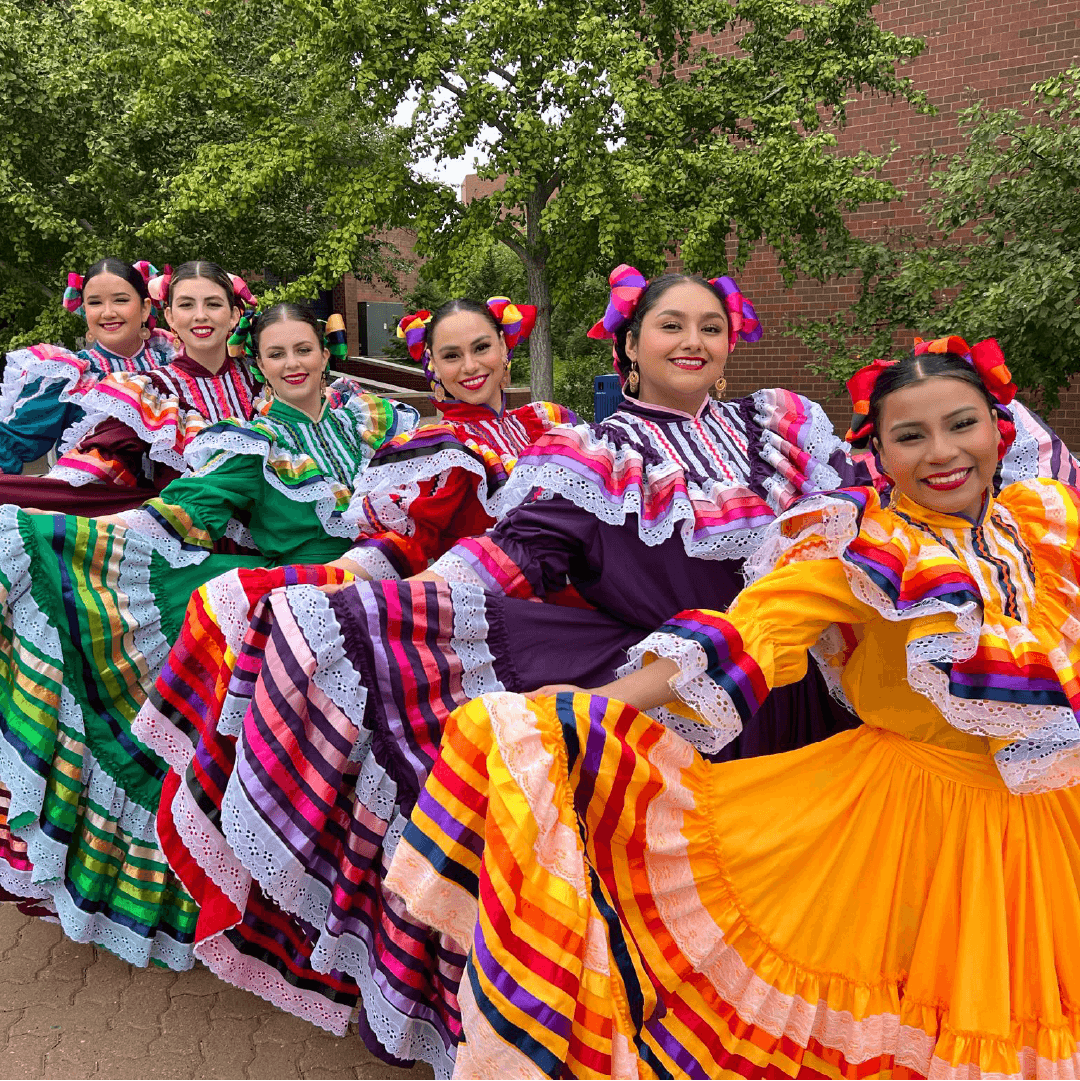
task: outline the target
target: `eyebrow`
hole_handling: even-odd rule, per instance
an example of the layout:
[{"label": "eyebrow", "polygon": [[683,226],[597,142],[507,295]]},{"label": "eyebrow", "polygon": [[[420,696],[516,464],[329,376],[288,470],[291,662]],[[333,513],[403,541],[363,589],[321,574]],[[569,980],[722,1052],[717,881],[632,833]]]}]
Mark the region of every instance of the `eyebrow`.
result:
[{"label": "eyebrow", "polygon": [[[890,427],[889,431],[894,431],[900,428],[924,426],[926,422],[921,420],[898,421]],[[968,404],[957,408],[944,415],[942,419],[946,421],[967,410],[975,409],[974,405]]]},{"label": "eyebrow", "polygon": [[[687,313],[674,309],[664,309],[657,313],[658,316],[671,315],[677,316],[685,318]],[[704,318],[726,318],[725,313],[717,310],[705,314]]]},{"label": "eyebrow", "polygon": [[[493,335],[489,332],[476,337],[470,344],[474,347],[483,342],[493,340]],[[459,344],[449,344],[437,350],[438,354],[443,355],[446,351],[458,350],[462,348]]]}]

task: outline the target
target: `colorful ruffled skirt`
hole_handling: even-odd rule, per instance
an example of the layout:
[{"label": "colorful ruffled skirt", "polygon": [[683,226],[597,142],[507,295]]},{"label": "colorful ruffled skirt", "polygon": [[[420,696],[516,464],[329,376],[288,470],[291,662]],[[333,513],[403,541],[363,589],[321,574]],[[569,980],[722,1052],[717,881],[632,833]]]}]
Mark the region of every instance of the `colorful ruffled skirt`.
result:
[{"label": "colorful ruffled skirt", "polygon": [[0,779],[9,806],[0,808],[0,888],[55,911],[69,938],[100,944],[135,964],[160,963],[176,968],[189,968],[197,908],[165,862],[155,837],[155,814],[165,771],[163,762],[132,736],[131,724],[176,633],[190,592],[208,577],[238,565],[262,562],[255,557],[215,554],[195,566],[172,567],[145,536],[123,526],[67,516],[29,514],[8,505],[0,508]]},{"label": "colorful ruffled skirt", "polygon": [[1005,789],[989,756],[946,750],[866,726],[787,754],[720,764],[707,763],[678,735],[630,707],[607,699],[565,694],[536,701],[500,693],[469,704],[451,717],[440,756],[394,856],[387,884],[404,897],[413,916],[470,945],[460,996],[464,1040],[457,1052],[458,1077],[1075,1077],[1080,1075],[1080,789],[1016,796]]},{"label": "colorful ruffled skirt", "polygon": [[[136,734],[170,763],[157,829],[170,863],[201,907],[195,954],[224,978],[339,1034],[356,1013],[371,1050],[395,1060],[423,1059],[448,1076],[461,1032],[457,990],[465,958],[461,945],[411,917],[383,880],[395,846],[439,752],[443,728],[451,710],[486,692],[535,686],[561,678],[608,679],[643,632],[589,610],[508,598],[465,584],[399,581],[357,583],[333,593],[318,589],[317,568],[289,568],[296,576],[244,571],[218,579],[193,597],[185,627],[136,726]],[[777,695],[771,738],[800,742],[829,734],[822,686],[809,683]]]}]

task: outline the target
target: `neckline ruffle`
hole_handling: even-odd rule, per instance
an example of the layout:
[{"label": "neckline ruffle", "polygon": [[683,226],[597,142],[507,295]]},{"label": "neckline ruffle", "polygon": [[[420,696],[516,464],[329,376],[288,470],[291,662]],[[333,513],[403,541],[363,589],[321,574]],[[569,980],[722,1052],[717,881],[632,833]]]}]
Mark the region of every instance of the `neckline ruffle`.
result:
[{"label": "neckline ruffle", "polygon": [[[665,542],[678,532],[688,556],[711,559],[746,559],[757,547],[764,528],[781,512],[806,493],[838,488],[842,480],[829,461],[846,450],[821,407],[800,395],[781,389],[767,389],[738,400],[719,402],[709,399],[697,417],[627,399],[606,421],[556,429],[523,452],[503,492],[507,509],[525,500],[535,489],[564,497],[607,524],[621,525],[634,516],[641,541],[651,547]],[[695,482],[677,448],[690,441],[701,461],[723,458],[721,438],[744,444],[749,475],[740,478],[718,465],[717,474]],[[713,425],[717,430],[706,441],[704,425]]]}]

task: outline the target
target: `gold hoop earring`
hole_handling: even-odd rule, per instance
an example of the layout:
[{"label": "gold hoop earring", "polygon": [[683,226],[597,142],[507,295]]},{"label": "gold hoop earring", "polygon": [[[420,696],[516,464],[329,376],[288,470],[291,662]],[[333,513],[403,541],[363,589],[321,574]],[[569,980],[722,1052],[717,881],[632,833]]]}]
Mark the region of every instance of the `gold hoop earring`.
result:
[{"label": "gold hoop earring", "polygon": [[632,362],[630,371],[627,377],[626,382],[628,389],[631,394],[636,394],[638,390],[640,379],[639,371],[636,362]]},{"label": "gold hoop earring", "polygon": [[727,386],[727,382],[726,378],[722,377],[715,381],[714,387],[718,397],[722,396]]}]

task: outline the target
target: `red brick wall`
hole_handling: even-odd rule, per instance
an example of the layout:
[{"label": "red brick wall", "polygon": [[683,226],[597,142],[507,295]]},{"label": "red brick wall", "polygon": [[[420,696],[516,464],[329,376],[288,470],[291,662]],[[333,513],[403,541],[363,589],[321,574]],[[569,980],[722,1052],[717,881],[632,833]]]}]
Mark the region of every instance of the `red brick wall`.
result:
[{"label": "red brick wall", "polygon": [[[1036,3],[1018,3],[1013,0],[887,0],[875,8],[881,25],[895,32],[924,38],[927,49],[905,69],[917,86],[927,92],[939,111],[936,116],[919,116],[906,105],[865,97],[849,109],[849,124],[840,142],[841,150],[863,147],[882,154],[895,142],[899,148],[885,175],[900,183],[910,174],[914,157],[932,148],[944,153],[961,151],[964,142],[956,126],[957,112],[972,101],[983,100],[993,107],[1018,104],[1026,99],[1031,84],[1066,68],[1080,54],[1080,21],[1075,3],[1042,0]],[[786,385],[821,400],[842,430],[849,420],[846,399],[827,397],[834,387],[807,370],[809,355],[797,341],[781,335],[785,325],[839,309],[854,298],[854,282],[841,282],[824,286],[809,281],[785,291],[771,257],[762,253],[738,277],[746,295],[753,300],[767,333],[760,343],[736,351],[729,369],[730,392],[744,393],[765,383]],[[854,229],[869,234],[886,227],[915,223],[918,193],[899,204],[869,206],[851,219]],[[1059,410],[1048,418],[1069,445],[1080,451],[1080,381],[1074,381]]]},{"label": "red brick wall", "polygon": [[398,274],[397,288],[390,288],[380,281],[374,282],[357,279],[353,274],[347,274],[334,290],[335,309],[343,314],[346,324],[348,349],[351,356],[359,355],[360,341],[357,308],[358,302],[389,301],[400,301],[415,288],[421,261],[414,251],[416,235],[413,231],[399,228],[378,234],[378,238],[390,244],[399,253],[389,252],[390,259],[403,260],[406,265]]}]

